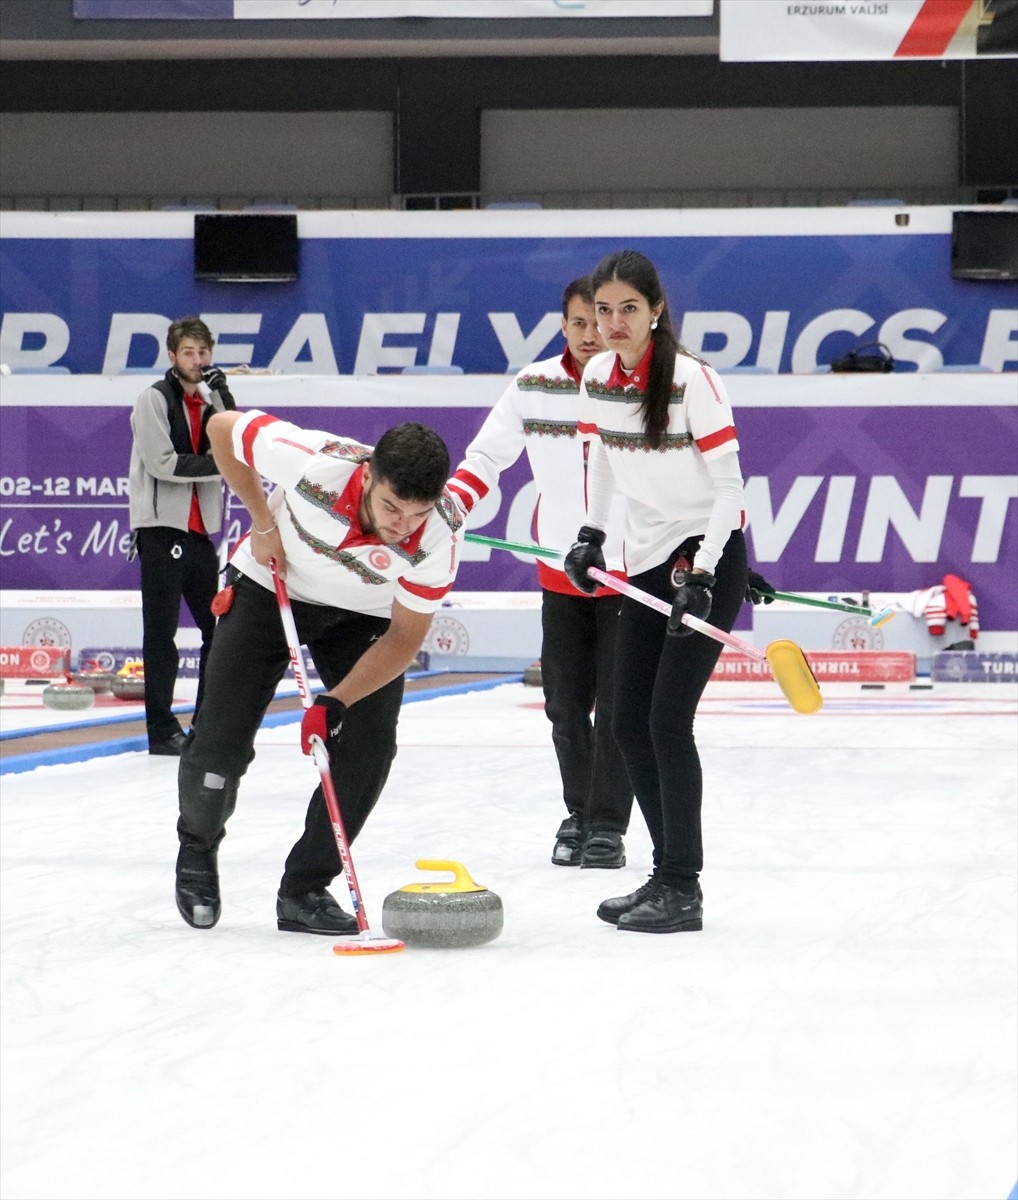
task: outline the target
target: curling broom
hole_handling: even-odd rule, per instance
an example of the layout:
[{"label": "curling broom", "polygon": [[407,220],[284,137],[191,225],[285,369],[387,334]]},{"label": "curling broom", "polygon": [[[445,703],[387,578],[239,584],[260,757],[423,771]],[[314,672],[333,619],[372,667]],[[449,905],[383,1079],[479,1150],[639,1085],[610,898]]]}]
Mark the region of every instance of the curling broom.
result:
[{"label": "curling broom", "polygon": [[[777,640],[761,650],[736,636],[688,614],[683,614],[682,621],[689,627],[758,661],[767,662],[776,681],[792,708],[799,713],[810,714],[820,710],[823,701],[817,682],[800,647],[790,640]],[[597,568],[588,568],[588,575],[602,584],[667,615],[671,614],[671,605]],[[498,548],[548,557],[563,558],[562,553],[537,546],[515,543],[468,533],[465,540]]]},{"label": "curling broom", "polygon": [[[402,951],[405,945],[402,940],[377,937],[371,933],[364,908],[334,785],[331,775],[328,749],[319,737],[313,736],[311,740],[315,765],[319,772],[325,800],[339,855],[358,927],[359,934],[342,938],[334,944],[333,951],[338,955]],[[274,558],[271,567],[280,614],[287,640],[290,658],[304,710],[312,706],[309,683],[286,584],[277,572]]]},{"label": "curling broom", "polygon": [[[797,594],[768,590],[760,594],[776,599],[824,609],[847,612],[867,617],[871,626],[880,627],[886,624],[896,615],[894,610],[888,606],[877,611],[866,606],[822,600]],[[513,543],[494,538],[469,533],[465,535],[467,541],[498,548],[548,557],[563,558],[562,553],[536,546]]]},{"label": "curling broom", "polygon": [[887,607],[878,610],[862,605],[822,600],[791,593],[760,589],[760,595],[784,601],[830,610],[845,612],[867,617],[870,626],[877,628],[886,624],[896,615],[894,609]]}]

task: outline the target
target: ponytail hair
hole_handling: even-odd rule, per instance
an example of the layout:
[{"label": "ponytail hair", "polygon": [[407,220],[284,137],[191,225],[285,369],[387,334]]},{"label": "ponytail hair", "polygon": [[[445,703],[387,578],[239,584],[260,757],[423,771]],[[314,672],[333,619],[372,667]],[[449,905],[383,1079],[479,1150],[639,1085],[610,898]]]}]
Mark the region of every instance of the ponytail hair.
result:
[{"label": "ponytail hair", "polygon": [[590,276],[593,293],[607,282],[622,282],[634,288],[645,298],[652,309],[659,304],[663,306],[652,334],[652,352],[649,375],[641,409],[645,434],[652,449],[660,448],[667,429],[678,342],[672,324],[668,302],[653,263],[641,253],[629,249],[613,252],[602,259]]}]

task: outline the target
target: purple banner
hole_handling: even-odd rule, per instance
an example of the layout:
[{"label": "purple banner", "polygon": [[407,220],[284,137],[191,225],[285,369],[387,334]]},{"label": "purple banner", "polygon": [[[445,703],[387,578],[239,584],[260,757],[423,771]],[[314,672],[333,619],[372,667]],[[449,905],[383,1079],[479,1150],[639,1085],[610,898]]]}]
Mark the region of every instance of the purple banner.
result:
[{"label": "purple banner", "polygon": [[935,682],[956,682],[979,683],[987,682],[1018,683],[1018,655],[1007,653],[985,653],[957,651],[937,654],[931,663],[931,679]]},{"label": "purple banner", "polygon": [[[972,583],[984,629],[1018,629],[1018,536],[1015,495],[1018,461],[1018,409],[1005,407],[818,407],[749,407],[736,412],[748,495],[750,561],[780,590],[841,594],[914,591],[939,583],[946,573],[958,574]],[[130,448],[129,410],[123,407],[5,408],[0,446],[0,561],[5,589],[137,589],[138,567],[124,558],[129,531],[126,480]],[[406,408],[377,407],[324,412],[321,408],[287,408],[285,417],[308,427],[328,427],[372,444],[389,427],[409,418]],[[534,566],[504,552],[492,551],[486,561],[463,561],[456,586],[465,591],[529,591],[536,587]],[[532,508],[526,495],[514,503],[531,478],[524,458],[501,477],[502,507],[474,531],[520,539]],[[414,416],[443,434],[455,465],[486,414],[486,408],[421,408]],[[242,511],[234,524],[235,533],[248,526]]]}]

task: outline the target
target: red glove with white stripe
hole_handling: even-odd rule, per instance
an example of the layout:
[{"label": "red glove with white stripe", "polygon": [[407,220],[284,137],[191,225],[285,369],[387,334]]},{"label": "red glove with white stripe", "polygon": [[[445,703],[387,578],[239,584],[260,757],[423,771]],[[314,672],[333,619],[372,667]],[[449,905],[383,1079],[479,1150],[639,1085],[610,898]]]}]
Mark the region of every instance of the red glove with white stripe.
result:
[{"label": "red glove with white stripe", "polygon": [[301,726],[301,748],[305,755],[312,755],[311,737],[316,735],[322,740],[331,756],[336,749],[347,707],[343,702],[327,694],[322,694],[317,696],[312,706],[305,710]]}]

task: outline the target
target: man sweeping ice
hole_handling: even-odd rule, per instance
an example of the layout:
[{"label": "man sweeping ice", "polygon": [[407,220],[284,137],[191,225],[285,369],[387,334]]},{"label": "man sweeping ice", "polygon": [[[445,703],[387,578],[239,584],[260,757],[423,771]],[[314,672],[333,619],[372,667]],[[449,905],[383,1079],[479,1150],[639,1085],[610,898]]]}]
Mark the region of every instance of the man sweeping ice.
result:
[{"label": "man sweeping ice", "polygon": [[[299,638],[307,647],[326,690],[304,714],[300,739],[307,754],[316,735],[325,743],[349,841],[357,836],[383,790],[396,750],[396,726],[402,701],[404,672],[417,656],[437,607],[453,585],[458,564],[462,517],[444,488],[449,472],[448,448],[434,431],[412,422],[387,431],[373,448],[324,431],[309,431],[255,410],[218,414],[208,424],[212,452],[226,482],[251,515],[252,527],[231,556],[236,580],[218,606],[221,613],[206,676],[205,718],[181,759],[178,784],[179,804],[176,902],[184,921],[196,928],[212,928],[220,918],[221,906],[217,852],[236,802],[240,780],[254,757],[254,742],[260,723],[291,660],[270,567],[273,562],[287,585]],[[327,888],[342,868],[320,785],[308,804],[304,831],[287,856],[276,902],[278,929],[329,935],[355,933],[356,918],[342,910]],[[266,497],[262,478],[276,485]]]}]

